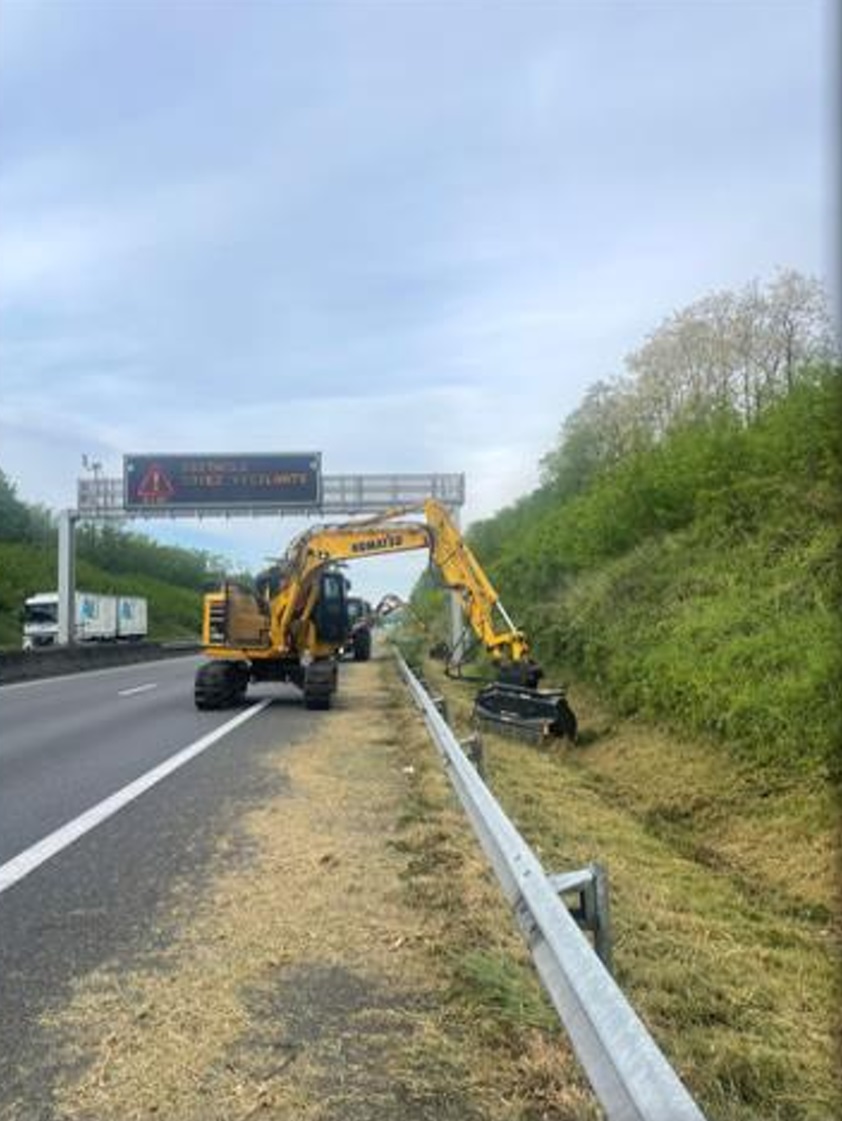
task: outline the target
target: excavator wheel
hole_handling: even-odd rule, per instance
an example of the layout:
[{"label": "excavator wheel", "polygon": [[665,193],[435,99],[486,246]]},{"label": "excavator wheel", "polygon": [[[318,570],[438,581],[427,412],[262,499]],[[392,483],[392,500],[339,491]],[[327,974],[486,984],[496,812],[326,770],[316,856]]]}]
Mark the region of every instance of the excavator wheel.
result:
[{"label": "excavator wheel", "polygon": [[197,670],[194,687],[194,701],[197,709],[204,710],[220,709],[232,706],[243,700],[248,684],[248,671],[245,665],[237,662],[212,661],[203,664]]},{"label": "excavator wheel", "polygon": [[353,655],[355,661],[370,661],[372,645],[372,638],[370,630],[366,627],[354,632],[352,637]]},{"label": "excavator wheel", "polygon": [[243,662],[229,664],[232,670],[231,681],[231,686],[232,692],[231,699],[231,703],[235,705],[243,702],[247,691],[250,678],[250,671],[247,663]]},{"label": "excavator wheel", "polygon": [[306,668],[303,686],[304,701],[305,707],[309,710],[328,710],[331,706],[332,696],[337,687],[337,671],[335,663],[329,660],[320,660],[313,663]]},{"label": "excavator wheel", "polygon": [[331,698],[330,694],[324,694],[305,691],[304,698],[304,702],[306,710],[315,711],[320,710],[325,711],[330,709],[331,705]]}]

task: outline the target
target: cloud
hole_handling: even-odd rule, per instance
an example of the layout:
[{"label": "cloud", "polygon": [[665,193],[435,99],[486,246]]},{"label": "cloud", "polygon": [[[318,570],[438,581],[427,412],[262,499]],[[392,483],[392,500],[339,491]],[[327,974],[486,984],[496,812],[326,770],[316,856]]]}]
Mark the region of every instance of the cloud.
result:
[{"label": "cloud", "polygon": [[[713,288],[736,287],[781,265],[828,274],[827,55],[822,53],[823,2],[779,3],[772,20],[761,6],[611,4],[506,6],[216,4],[204,7],[131,0],[112,6],[76,1],[9,6],[0,43],[0,461],[29,500],[68,505],[82,452],[94,455],[116,474],[124,452],[318,449],[329,472],[466,471],[469,518],[486,516],[536,484],[539,461],[591,382],[622,371],[623,359],[666,314]],[[267,527],[257,525],[249,554],[264,546]],[[232,550],[253,538],[241,523]],[[194,533],[182,522],[166,532]]]}]

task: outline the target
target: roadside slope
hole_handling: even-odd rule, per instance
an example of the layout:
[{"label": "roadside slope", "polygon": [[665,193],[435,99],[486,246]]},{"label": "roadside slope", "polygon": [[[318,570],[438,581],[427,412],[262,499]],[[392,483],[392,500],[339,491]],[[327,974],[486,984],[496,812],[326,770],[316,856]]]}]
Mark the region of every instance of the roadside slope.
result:
[{"label": "roadside slope", "polygon": [[842,375],[834,367],[806,370],[787,396],[772,400],[750,423],[720,410],[680,424],[609,461],[571,493],[557,480],[471,530],[470,540],[508,607],[531,637],[548,675],[564,670],[590,683],[622,716],[639,715],[691,736],[700,735],[724,744],[733,755],[764,776],[793,783],[842,774],[838,679],[842,669],[839,579]]},{"label": "roadside slope", "polygon": [[[706,1113],[717,1121],[828,1121],[842,1115],[837,1060],[839,929],[835,919],[839,849],[835,801],[826,783],[776,784],[773,776],[747,772],[723,745],[675,736],[641,722],[615,719],[588,690],[574,689],[570,696],[583,733],[577,746],[558,740],[540,751],[484,732],[488,784],[549,871],[565,870],[597,861],[607,866],[611,890],[615,971],[621,986]],[[471,703],[466,692],[444,678],[432,662],[424,671],[447,694],[457,736],[469,732]]]}]

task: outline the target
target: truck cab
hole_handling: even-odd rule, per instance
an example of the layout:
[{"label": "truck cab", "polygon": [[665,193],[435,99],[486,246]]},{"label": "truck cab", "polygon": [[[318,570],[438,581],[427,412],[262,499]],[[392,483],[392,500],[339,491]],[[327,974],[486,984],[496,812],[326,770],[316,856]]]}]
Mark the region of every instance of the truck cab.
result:
[{"label": "truck cab", "polygon": [[29,650],[55,644],[58,631],[58,593],[40,593],[29,597],[25,600],[22,615],[23,626],[22,649]]}]

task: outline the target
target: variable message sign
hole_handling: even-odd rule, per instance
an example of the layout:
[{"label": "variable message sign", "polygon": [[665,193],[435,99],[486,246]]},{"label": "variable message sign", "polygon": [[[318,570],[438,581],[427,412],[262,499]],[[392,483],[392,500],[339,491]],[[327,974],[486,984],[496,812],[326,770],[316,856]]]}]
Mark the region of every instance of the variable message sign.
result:
[{"label": "variable message sign", "polygon": [[267,454],[128,455],[124,457],[124,506],[126,510],[209,509],[275,507],[313,507],[319,504],[321,497],[321,455],[312,452]]}]

